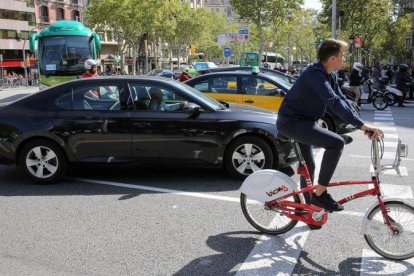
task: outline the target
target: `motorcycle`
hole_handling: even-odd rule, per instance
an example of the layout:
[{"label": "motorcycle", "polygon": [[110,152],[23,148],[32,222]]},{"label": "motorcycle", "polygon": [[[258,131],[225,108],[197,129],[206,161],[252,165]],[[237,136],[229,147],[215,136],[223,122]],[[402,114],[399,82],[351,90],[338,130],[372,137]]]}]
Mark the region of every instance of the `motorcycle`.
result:
[{"label": "motorcycle", "polygon": [[[373,83],[374,83],[372,79],[371,78],[367,79],[363,85],[363,86],[367,88],[369,94],[367,99],[366,100],[360,99],[361,104],[368,104],[372,103],[374,107],[378,110],[382,110],[388,107],[389,105],[390,100],[386,94],[384,90],[379,90],[372,88]],[[356,96],[354,92],[350,89],[349,82],[343,82],[341,86],[341,89],[344,94],[346,98],[354,102],[355,102],[355,98]],[[361,89],[361,94],[364,89]],[[359,111],[359,109],[361,108],[357,107]]]}]

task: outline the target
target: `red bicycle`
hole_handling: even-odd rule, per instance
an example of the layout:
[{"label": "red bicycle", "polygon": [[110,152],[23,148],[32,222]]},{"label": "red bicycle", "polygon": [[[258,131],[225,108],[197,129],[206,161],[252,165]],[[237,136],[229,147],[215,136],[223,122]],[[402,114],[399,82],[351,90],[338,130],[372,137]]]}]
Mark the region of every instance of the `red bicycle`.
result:
[{"label": "red bicycle", "polygon": [[[312,227],[318,228],[325,224],[328,218],[327,212],[322,208],[309,204],[304,203],[303,193],[312,193],[318,185],[313,185],[306,165],[297,142],[288,139],[293,143],[293,147],[299,162],[297,173],[305,177],[308,186],[298,191],[295,182],[287,175],[281,172],[273,170],[264,170],[253,173],[244,181],[240,189],[241,193],[241,205],[243,213],[251,225],[258,230],[265,233],[275,235],[284,233],[291,230],[300,220]],[[372,141],[371,156],[373,168],[371,180],[332,182],[329,187],[373,184],[373,188],[365,190],[339,200],[339,205],[366,196],[376,196],[378,201],[373,204],[364,215],[361,231],[370,247],[380,255],[386,258],[396,260],[403,260],[414,257],[414,207],[404,200],[397,198],[384,198],[381,191],[379,176],[380,172],[386,169],[395,169],[400,176],[399,165],[402,157],[408,157],[408,146],[399,140],[394,162],[390,165],[381,165],[381,160],[384,148],[382,137]]]}]

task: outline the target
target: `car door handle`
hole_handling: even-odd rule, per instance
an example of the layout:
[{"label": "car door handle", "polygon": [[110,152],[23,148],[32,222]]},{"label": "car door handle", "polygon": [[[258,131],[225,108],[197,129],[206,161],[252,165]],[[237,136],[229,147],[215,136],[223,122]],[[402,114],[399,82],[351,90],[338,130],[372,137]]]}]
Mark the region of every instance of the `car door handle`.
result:
[{"label": "car door handle", "polygon": [[250,103],[251,104],[255,102],[251,100],[243,101],[246,103]]}]

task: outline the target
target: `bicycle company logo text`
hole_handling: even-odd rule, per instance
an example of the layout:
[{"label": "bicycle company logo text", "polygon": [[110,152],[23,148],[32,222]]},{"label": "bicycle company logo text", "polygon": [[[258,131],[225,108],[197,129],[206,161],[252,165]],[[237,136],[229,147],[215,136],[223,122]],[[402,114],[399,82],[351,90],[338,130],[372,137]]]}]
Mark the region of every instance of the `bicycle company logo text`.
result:
[{"label": "bicycle company logo text", "polygon": [[287,187],[284,185],[281,186],[276,188],[270,191],[266,192],[266,193],[269,197],[277,194],[280,192],[284,192],[288,191],[288,187]]}]

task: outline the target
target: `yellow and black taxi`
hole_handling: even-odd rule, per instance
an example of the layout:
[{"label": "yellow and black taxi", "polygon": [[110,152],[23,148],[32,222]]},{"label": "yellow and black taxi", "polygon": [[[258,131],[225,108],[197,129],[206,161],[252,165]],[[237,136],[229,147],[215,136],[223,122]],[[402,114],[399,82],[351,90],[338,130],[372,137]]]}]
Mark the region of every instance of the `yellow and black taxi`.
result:
[{"label": "yellow and black taxi", "polygon": [[[204,93],[220,102],[234,103],[260,107],[274,111],[278,111],[286,93],[289,91],[293,84],[283,78],[276,75],[267,74],[253,70],[245,71],[226,71],[210,73],[205,74],[187,81],[186,84]],[[327,110],[326,114],[318,122],[321,126],[337,133],[345,133],[350,131],[351,129],[347,127],[348,123],[335,114]]]}]

